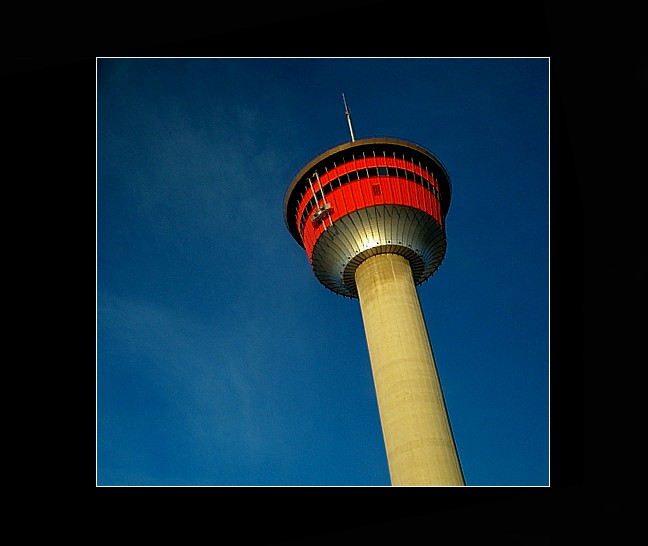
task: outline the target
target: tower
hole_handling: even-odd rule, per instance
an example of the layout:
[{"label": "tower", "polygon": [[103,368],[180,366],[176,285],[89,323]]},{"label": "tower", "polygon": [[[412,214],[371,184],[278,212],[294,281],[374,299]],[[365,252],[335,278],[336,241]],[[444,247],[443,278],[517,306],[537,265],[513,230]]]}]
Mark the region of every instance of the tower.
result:
[{"label": "tower", "polygon": [[284,202],[284,217],[291,234],[305,250],[315,275],[325,287],[343,296],[359,299],[368,348],[392,485],[464,485],[464,480],[416,287],[436,271],[446,253],[445,219],[450,202],[451,188],[448,173],[438,158],[420,145],[402,139],[386,138],[355,139],[349,110],[343,96],[352,141],[335,147],[316,157],[300,170],[289,185]]}]

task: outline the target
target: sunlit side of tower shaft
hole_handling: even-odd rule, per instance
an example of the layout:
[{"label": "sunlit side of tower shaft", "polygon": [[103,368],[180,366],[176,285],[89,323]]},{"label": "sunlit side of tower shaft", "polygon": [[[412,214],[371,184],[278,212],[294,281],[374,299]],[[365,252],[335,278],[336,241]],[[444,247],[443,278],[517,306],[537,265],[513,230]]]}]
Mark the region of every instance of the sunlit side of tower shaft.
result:
[{"label": "sunlit side of tower shaft", "polygon": [[303,168],[291,182],[284,205],[284,215],[291,234],[306,251],[316,276],[328,289],[345,296],[359,299],[374,381],[392,485],[464,485],[464,480],[416,287],[432,275],[440,265],[446,251],[445,218],[450,202],[451,187],[446,170],[433,154],[419,145],[401,139],[381,138],[355,140],[346,98],[342,95],[352,140],[320,155]]}]

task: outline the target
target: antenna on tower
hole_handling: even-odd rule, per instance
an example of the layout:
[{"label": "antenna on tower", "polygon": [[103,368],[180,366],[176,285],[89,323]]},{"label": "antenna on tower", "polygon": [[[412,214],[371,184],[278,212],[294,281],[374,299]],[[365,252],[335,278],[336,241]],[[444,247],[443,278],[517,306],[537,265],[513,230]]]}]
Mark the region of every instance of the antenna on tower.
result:
[{"label": "antenna on tower", "polygon": [[355,138],[353,130],[350,112],[346,101],[345,95],[346,94],[342,93],[342,96],[345,108],[345,113],[349,127],[352,142],[355,142]]}]

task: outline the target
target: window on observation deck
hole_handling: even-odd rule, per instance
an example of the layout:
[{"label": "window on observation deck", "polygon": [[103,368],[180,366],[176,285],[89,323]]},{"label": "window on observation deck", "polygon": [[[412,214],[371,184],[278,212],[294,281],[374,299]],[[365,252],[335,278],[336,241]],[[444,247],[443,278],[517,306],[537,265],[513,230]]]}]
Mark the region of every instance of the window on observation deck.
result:
[{"label": "window on observation deck", "polygon": [[387,167],[378,167],[378,176],[386,176],[388,175],[388,171]]}]

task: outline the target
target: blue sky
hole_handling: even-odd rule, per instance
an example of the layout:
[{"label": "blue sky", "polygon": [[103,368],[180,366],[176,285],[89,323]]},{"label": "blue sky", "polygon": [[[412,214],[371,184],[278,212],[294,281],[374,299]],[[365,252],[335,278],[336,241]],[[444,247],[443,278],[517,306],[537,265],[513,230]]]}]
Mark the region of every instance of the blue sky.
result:
[{"label": "blue sky", "polygon": [[289,235],[282,216],[284,195],[294,175],[317,154],[350,139],[341,94],[346,93],[357,139],[386,135],[415,141],[438,155],[450,174],[453,191],[447,222],[448,252],[438,271],[418,288],[467,486],[549,485],[549,60],[545,58],[396,58],[392,59],[336,58],[101,58],[97,59],[96,330],[96,469],[98,485],[319,485],[382,486],[390,482],[358,301],[335,295],[316,282],[305,253]]}]

